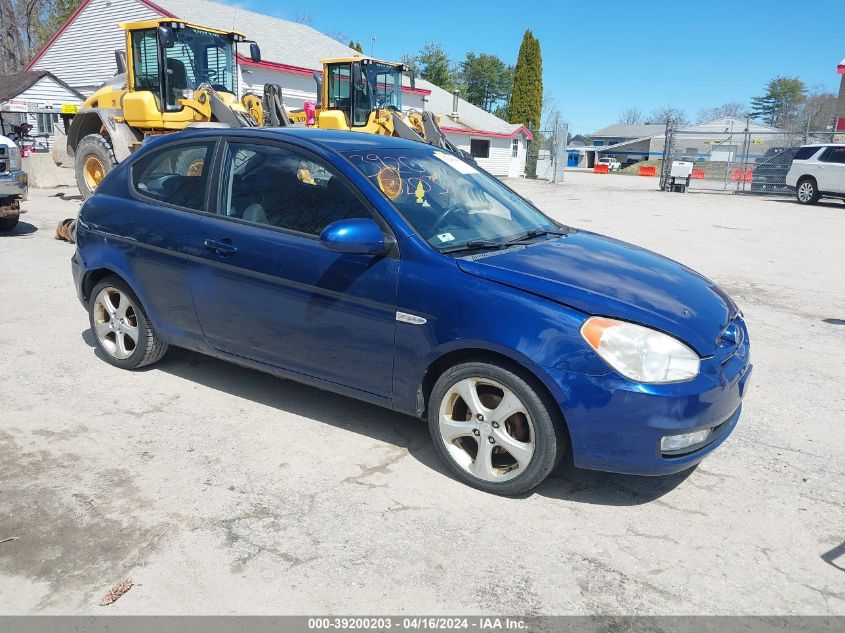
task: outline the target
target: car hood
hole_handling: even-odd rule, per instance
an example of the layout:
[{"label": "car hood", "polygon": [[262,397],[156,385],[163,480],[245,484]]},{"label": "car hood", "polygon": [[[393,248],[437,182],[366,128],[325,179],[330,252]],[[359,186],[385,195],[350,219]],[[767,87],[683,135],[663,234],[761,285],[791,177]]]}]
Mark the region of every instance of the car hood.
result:
[{"label": "car hood", "polygon": [[538,295],[589,314],[611,317],[638,323],[663,331],[685,342],[704,357],[715,353],[718,338],[737,313],[736,305],[719,287],[701,275],[677,262],[647,250],[617,240],[592,233],[579,231],[563,237],[494,254],[489,253],[457,259],[458,267],[467,273]]}]

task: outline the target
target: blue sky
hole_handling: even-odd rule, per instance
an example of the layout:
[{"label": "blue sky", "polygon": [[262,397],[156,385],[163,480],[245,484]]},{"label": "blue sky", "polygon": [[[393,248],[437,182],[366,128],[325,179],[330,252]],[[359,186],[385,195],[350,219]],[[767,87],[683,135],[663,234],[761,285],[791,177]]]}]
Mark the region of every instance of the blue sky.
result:
[{"label": "blue sky", "polygon": [[[620,111],[635,106],[646,113],[663,106],[679,107],[694,118],[699,109],[733,101],[748,102],[752,96],[761,94],[767,81],[776,75],[798,76],[808,84],[836,92],[840,83],[835,67],[845,56],[845,38],[842,34],[843,0],[816,0],[800,2],[781,0],[664,0],[581,2],[538,0],[532,3],[491,1],[357,2],[325,0],[311,4],[260,0],[238,3],[249,9],[290,19],[306,14],[313,17],[312,26],[326,33],[339,32],[362,42],[368,54],[375,35],[375,56],[397,60],[405,53],[415,53],[428,41],[440,42],[454,59],[461,59],[467,50],[493,53],[514,64],[524,29],[531,28],[541,43],[544,65],[544,88],[554,99],[575,133],[590,132],[617,121]],[[531,8],[522,14],[514,8],[522,6]]]}]

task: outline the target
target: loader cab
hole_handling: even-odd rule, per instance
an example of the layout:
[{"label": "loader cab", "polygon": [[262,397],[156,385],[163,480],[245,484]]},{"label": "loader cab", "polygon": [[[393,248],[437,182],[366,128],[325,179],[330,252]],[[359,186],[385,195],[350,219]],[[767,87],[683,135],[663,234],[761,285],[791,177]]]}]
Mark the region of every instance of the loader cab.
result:
[{"label": "loader cab", "polygon": [[194,98],[194,91],[208,84],[216,91],[236,94],[237,87],[236,82],[235,46],[237,41],[244,41],[244,37],[237,33],[229,33],[201,28],[179,21],[150,21],[127,26],[127,48],[129,52],[127,86],[129,92],[145,91],[152,94],[158,111],[163,113],[180,111],[183,107],[178,100]]},{"label": "loader cab", "polygon": [[379,109],[392,109],[402,112],[402,75],[408,72],[407,65],[395,64],[369,58],[355,57],[351,58],[326,60],[323,63],[324,70],[322,92],[322,110],[339,111],[345,115],[348,127],[361,127],[367,125],[372,112]]}]

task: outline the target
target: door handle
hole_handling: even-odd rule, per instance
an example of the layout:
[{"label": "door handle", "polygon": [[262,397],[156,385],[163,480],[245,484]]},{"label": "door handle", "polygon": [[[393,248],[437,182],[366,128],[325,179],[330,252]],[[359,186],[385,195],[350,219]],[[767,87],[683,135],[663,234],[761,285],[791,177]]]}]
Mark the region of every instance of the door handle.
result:
[{"label": "door handle", "polygon": [[230,256],[238,252],[238,248],[232,244],[228,238],[225,238],[220,241],[208,239],[204,240],[204,247],[209,250],[214,252],[218,255],[223,256]]}]

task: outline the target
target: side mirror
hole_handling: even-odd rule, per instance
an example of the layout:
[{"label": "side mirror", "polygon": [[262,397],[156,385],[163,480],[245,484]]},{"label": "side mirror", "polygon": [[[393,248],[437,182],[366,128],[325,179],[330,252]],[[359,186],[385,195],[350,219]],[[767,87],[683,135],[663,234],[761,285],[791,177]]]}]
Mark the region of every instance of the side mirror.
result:
[{"label": "side mirror", "polygon": [[158,43],[161,48],[171,48],[175,45],[176,41],[175,33],[172,27],[162,25],[157,28]]},{"label": "side mirror", "polygon": [[329,250],[340,253],[366,255],[382,255],[389,249],[389,243],[378,224],[374,220],[367,218],[355,218],[336,221],[330,224],[322,231],[319,238],[322,245]]},{"label": "side mirror", "polygon": [[258,44],[254,42],[250,43],[250,57],[253,62],[257,63],[261,61],[261,53],[260,48]]},{"label": "side mirror", "polygon": [[125,74],[127,69],[126,68],[126,55],[124,50],[115,50],[116,75]]}]

